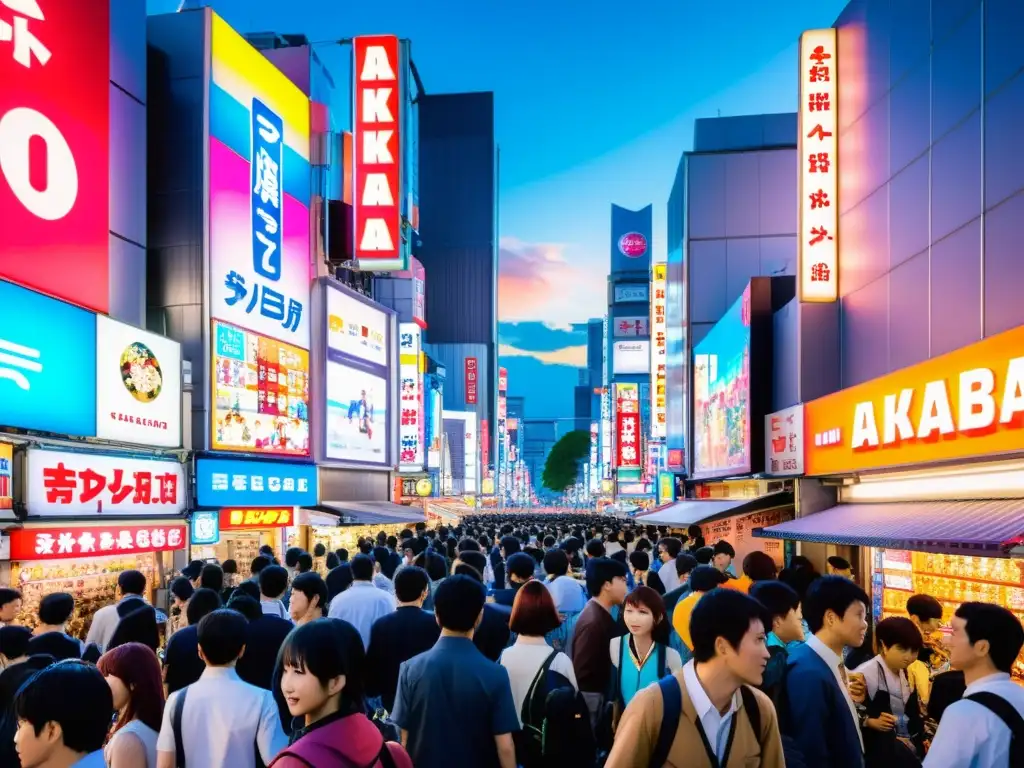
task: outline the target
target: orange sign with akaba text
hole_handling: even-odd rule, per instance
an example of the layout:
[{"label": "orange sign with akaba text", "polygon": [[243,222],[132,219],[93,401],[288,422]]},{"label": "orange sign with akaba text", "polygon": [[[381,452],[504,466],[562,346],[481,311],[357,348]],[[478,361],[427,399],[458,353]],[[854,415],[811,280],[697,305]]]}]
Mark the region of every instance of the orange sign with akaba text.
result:
[{"label": "orange sign with akaba text", "polygon": [[1024,452],[1024,325],[963,348],[805,404],[806,474],[818,476]]},{"label": "orange sign with akaba text", "polygon": [[256,529],[288,526],[293,524],[293,510],[289,508],[227,508],[220,511],[220,530],[241,529]]}]

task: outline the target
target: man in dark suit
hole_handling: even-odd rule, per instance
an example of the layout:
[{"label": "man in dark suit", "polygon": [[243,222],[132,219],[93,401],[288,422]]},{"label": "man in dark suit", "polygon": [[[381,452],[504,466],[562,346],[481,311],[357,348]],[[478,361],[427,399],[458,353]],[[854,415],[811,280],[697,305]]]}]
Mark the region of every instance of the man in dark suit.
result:
[{"label": "man in dark suit", "polygon": [[430,580],[425,570],[415,566],[405,566],[397,571],[394,580],[395,593],[398,604],[397,610],[376,620],[372,626],[366,661],[367,678],[366,691],[369,696],[380,696],[385,709],[390,712],[393,708],[400,667],[402,663],[432,648],[440,635],[440,628],[433,614],[421,608],[430,590]]},{"label": "man in dark suit", "polygon": [[518,590],[534,577],[536,562],[532,556],[523,552],[517,552],[508,558],[506,565],[510,587],[501,589],[495,588],[492,595],[495,604],[511,608]]},{"label": "man in dark suit", "polygon": [[863,702],[866,692],[862,678],[851,679],[842,659],[844,646],[858,647],[864,642],[870,600],[863,590],[853,582],[840,576],[827,576],[818,579],[809,587],[803,601],[803,615],[812,633],[805,642],[790,652],[782,685],[784,689],[779,714],[785,749],[797,749],[806,765],[836,768],[863,768],[864,762],[860,717],[855,702]]}]

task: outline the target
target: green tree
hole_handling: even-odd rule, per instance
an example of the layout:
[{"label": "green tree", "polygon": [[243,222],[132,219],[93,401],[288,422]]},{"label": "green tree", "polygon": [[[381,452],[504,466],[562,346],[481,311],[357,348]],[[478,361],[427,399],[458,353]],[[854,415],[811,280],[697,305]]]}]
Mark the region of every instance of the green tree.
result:
[{"label": "green tree", "polygon": [[542,482],[545,487],[560,494],[577,482],[580,463],[589,456],[591,439],[590,431],[576,430],[564,435],[555,443],[547,457],[542,476]]}]

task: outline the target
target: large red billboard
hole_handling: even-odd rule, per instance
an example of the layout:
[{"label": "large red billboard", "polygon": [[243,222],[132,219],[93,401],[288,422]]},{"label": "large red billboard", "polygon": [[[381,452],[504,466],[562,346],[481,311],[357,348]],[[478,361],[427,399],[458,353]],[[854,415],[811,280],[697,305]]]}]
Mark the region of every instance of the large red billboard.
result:
[{"label": "large red billboard", "polygon": [[0,278],[103,313],[108,311],[110,17],[108,0],[3,0],[0,4],[0,148],[0,222],[4,222],[0,246]]},{"label": "large red billboard", "polygon": [[374,35],[353,38],[353,53],[354,100],[353,109],[353,190],[354,234],[353,255],[359,261],[395,260],[401,258],[401,114],[402,105],[399,39],[393,35]]}]

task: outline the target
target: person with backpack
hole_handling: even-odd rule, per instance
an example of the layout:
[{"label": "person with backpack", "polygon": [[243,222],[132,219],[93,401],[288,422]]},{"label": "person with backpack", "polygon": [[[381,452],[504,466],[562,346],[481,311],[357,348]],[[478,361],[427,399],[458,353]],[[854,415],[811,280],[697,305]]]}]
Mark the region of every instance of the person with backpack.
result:
[{"label": "person with backpack", "polygon": [[613,667],[613,689],[609,699],[616,705],[613,723],[617,722],[621,713],[639,691],[664,677],[682,669],[683,664],[679,653],[668,646],[669,625],[663,600],[656,590],[648,586],[639,586],[625,598],[623,613],[624,624],[629,634],[611,639],[609,648]]},{"label": "person with backpack", "polygon": [[648,768],[668,765],[692,768],[786,768],[775,710],[769,698],[754,687],[760,684],[768,655],[765,644],[767,618],[763,605],[739,591],[719,588],[706,593],[693,610],[691,632],[694,657],[683,669],[638,693],[626,709],[618,728],[605,768]]},{"label": "person with backpack", "polygon": [[976,602],[966,602],[957,609],[952,620],[952,634],[948,641],[952,668],[963,671],[967,687],[963,699],[946,707],[924,763],[925,768],[1005,768],[1018,768],[1024,764],[1024,689],[1012,681],[1010,672],[1024,645],[1024,629],[1015,615],[1001,606]]}]

